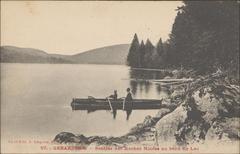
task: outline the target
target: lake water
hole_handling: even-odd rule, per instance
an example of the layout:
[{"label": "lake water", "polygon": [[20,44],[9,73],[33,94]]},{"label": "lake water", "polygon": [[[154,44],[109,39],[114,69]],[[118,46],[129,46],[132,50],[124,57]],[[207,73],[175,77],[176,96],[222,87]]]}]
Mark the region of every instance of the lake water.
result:
[{"label": "lake water", "polygon": [[160,99],[167,94],[156,84],[139,81],[130,81],[129,78],[133,78],[137,74],[130,71],[129,67],[116,65],[82,65],[60,64],[1,64],[1,136],[3,140],[29,138],[43,138],[51,140],[60,132],[65,131],[88,136],[93,135],[118,136],[125,134],[134,126],[138,123],[142,122],[145,116],[149,115],[154,116],[158,110],[151,110],[133,111],[128,121],[126,121],[126,113],[122,111],[117,111],[117,116],[114,120],[110,111],[98,111],[90,113],[86,111],[71,111],[70,104],[73,97],[86,98],[89,96],[93,96],[97,98],[104,98],[112,94],[114,89],[118,90],[119,97],[126,96],[126,90],[129,86],[133,91],[133,98],[152,98]]}]

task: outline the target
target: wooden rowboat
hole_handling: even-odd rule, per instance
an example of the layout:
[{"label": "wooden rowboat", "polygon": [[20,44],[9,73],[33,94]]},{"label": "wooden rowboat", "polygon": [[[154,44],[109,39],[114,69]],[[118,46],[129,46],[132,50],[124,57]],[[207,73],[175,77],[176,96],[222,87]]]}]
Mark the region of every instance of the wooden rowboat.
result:
[{"label": "wooden rowboat", "polygon": [[[123,109],[124,99],[116,99],[118,100],[106,99],[88,98],[84,99],[74,98],[71,103],[72,110],[89,110],[87,111],[96,110],[110,110],[115,109],[113,110]],[[162,100],[152,99],[134,99],[131,104],[132,104],[131,107],[132,110],[138,110],[155,109],[159,109],[164,107],[164,105],[162,105]],[[125,109],[127,109],[127,104],[126,107]],[[128,103],[127,101],[125,104]]]}]

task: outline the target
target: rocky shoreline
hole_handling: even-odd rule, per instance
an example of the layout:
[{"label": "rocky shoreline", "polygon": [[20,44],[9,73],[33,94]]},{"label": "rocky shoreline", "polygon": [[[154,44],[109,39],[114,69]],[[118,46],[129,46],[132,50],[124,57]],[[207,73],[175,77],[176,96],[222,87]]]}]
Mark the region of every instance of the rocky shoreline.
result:
[{"label": "rocky shoreline", "polygon": [[155,117],[147,116],[145,118],[143,122],[138,124],[134,127],[126,134],[122,136],[118,137],[93,136],[87,137],[81,134],[80,135],[76,135],[72,133],[68,132],[62,132],[57,135],[54,139],[55,144],[56,143],[65,144],[69,144],[76,143],[80,145],[88,146],[91,145],[98,145],[119,146],[123,146],[131,144],[140,144],[138,143],[144,144],[143,142],[145,142],[145,144],[151,145],[156,145],[157,141],[156,140],[156,130],[155,126],[158,121],[164,116],[170,112],[172,112],[168,109],[161,109]]},{"label": "rocky shoreline", "polygon": [[171,86],[172,90],[171,94],[168,98],[163,100],[163,103],[169,108],[160,109],[155,117],[146,116],[143,122],[138,124],[134,127],[125,135],[118,137],[93,136],[87,137],[83,135],[78,135],[67,132],[62,132],[56,135],[53,142],[63,144],[77,144],[86,146],[99,145],[120,146],[118,147],[129,145],[147,145],[151,146],[158,145],[165,142],[172,142],[178,145],[187,145],[197,143],[204,143],[211,140],[218,142],[223,142],[240,141],[240,126],[239,122],[240,118],[240,97],[239,85],[234,84],[221,73],[216,73],[211,75],[199,78],[191,84],[185,84],[176,86]]}]

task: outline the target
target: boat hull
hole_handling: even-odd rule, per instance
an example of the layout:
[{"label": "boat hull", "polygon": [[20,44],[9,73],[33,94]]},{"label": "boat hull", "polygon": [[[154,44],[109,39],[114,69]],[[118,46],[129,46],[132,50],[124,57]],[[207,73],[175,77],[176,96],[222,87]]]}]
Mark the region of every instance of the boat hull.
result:
[{"label": "boat hull", "polygon": [[[109,110],[113,109],[116,110],[123,109],[123,105],[124,99],[110,100],[110,104],[108,100],[109,99],[73,99],[71,103],[72,110],[90,110],[88,111],[95,110]],[[135,99],[131,102],[125,102],[125,110],[129,110],[127,109],[134,110],[138,110],[155,109],[159,109],[163,107],[162,102],[162,100],[144,99]],[[111,107],[110,105],[111,103]]]}]

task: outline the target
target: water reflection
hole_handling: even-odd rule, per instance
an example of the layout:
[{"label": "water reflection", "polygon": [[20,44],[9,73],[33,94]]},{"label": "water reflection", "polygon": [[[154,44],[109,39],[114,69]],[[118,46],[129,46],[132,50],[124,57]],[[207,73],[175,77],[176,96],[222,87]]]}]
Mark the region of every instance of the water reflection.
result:
[{"label": "water reflection", "polygon": [[129,72],[131,78],[140,79],[146,79],[144,80],[151,79],[162,79],[167,76],[171,77],[174,75],[168,71],[162,71],[142,70],[130,69]]},{"label": "water reflection", "polygon": [[[166,77],[166,76],[170,76],[172,75],[167,72],[153,71],[138,70],[134,70],[130,69],[128,73],[129,73],[129,78],[130,78],[128,86],[130,87],[133,98],[134,99],[162,99],[163,96],[161,95],[165,94],[168,95],[169,93],[169,88],[165,86],[161,86],[159,83],[153,82],[152,83],[153,80],[162,79]],[[132,113],[132,109],[127,107],[125,109],[121,109],[126,113],[126,120],[129,120],[130,116]],[[117,109],[113,107],[109,110],[112,115],[113,119],[116,119],[117,115]],[[117,92],[117,90],[114,90],[114,93],[111,95],[107,97],[113,100],[119,98]],[[88,111],[88,113],[93,112],[95,111]],[[122,91],[120,91],[118,92],[122,93]]]},{"label": "water reflection", "polygon": [[[130,116],[132,112],[131,108],[130,110],[128,110],[124,111],[126,112],[126,120],[129,120]],[[117,109],[112,109],[114,110],[110,113],[113,115],[113,119],[115,120],[117,115]]]},{"label": "water reflection", "polygon": [[159,96],[162,91],[168,92],[168,89],[166,88],[161,88],[163,87],[159,84],[150,82],[153,80],[162,79],[167,76],[171,77],[172,75],[172,74],[166,71],[161,71],[163,72],[157,71],[140,70],[136,70],[130,69],[129,71],[130,83],[129,83],[131,87],[133,95],[135,96],[145,94],[143,93],[147,94],[149,93],[151,88],[154,86],[155,86],[155,90]]},{"label": "water reflection", "polygon": [[[161,99],[165,96],[162,94],[169,95],[169,87],[163,86],[156,82],[153,82],[153,80],[162,79],[166,77],[166,76],[170,76],[172,75],[167,72],[154,71],[136,70],[130,70],[128,71],[130,80],[128,85],[131,90],[132,95],[134,100],[135,99]],[[126,114],[126,120],[129,120],[130,116],[132,113],[132,109],[128,107],[127,107],[123,109],[122,109]],[[112,106],[109,110],[113,117],[113,119],[116,119],[117,115],[117,109]],[[118,95],[117,90],[114,90],[114,93],[107,97],[111,100],[115,100],[119,98]],[[120,89],[119,93],[122,95],[122,91]],[[95,111],[88,111],[88,113],[93,112]],[[124,87],[127,88],[129,87]]]},{"label": "water reflection", "polygon": [[113,119],[116,119],[117,111],[116,109],[113,109]]},{"label": "water reflection", "polygon": [[158,93],[159,95],[160,93],[160,92],[162,89],[160,84],[157,84],[156,89],[156,90]]},{"label": "water reflection", "polygon": [[126,120],[129,120],[129,118],[132,112],[132,110],[126,110],[126,114],[127,114]]},{"label": "water reflection", "polygon": [[130,83],[131,90],[133,95],[135,95],[137,91],[138,82],[134,81],[131,80]]}]

